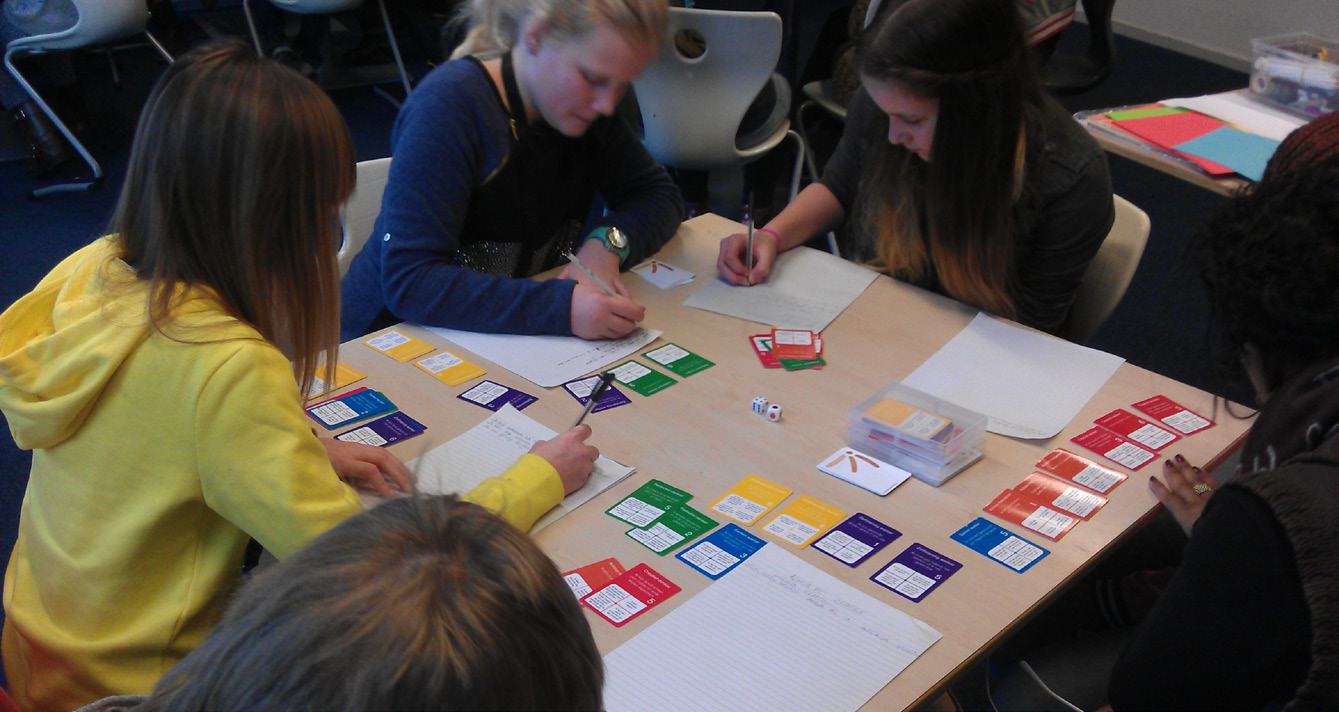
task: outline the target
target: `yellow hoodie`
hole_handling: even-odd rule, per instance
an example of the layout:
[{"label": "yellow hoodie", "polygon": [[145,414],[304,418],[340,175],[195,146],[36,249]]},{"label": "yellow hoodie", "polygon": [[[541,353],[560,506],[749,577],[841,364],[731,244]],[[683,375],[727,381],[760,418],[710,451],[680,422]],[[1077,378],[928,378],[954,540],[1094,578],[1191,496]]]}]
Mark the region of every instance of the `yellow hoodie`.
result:
[{"label": "yellow hoodie", "polygon": [[[149,692],[159,677],[207,636],[235,584],[249,537],[281,558],[362,508],[354,492],[339,481],[305,416],[290,363],[251,327],[226,314],[206,289],[186,289],[179,297],[167,335],[154,329],[145,316],[149,288],[118,258],[114,240],[104,237],[63,261],[29,293],[0,315],[0,405],[19,448],[34,450],[32,468],[21,511],[19,534],[4,577],[3,663],[13,698],[24,711],[72,709],[106,696]],[[525,529],[563,497],[557,471],[542,459],[528,454],[511,470],[467,495]]]}]

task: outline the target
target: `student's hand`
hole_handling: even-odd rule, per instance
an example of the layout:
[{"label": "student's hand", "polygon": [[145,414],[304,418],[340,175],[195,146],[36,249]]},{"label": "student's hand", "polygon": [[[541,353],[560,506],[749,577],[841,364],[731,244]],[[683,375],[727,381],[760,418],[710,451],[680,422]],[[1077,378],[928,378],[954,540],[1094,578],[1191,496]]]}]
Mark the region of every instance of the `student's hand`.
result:
[{"label": "student's hand", "polygon": [[1174,459],[1165,460],[1163,468],[1163,474],[1166,484],[1151,476],[1149,482],[1149,488],[1161,503],[1170,511],[1186,533],[1188,535],[1218,483],[1211,475],[1198,467],[1194,467],[1180,455],[1176,455]]},{"label": "student's hand", "polygon": [[717,265],[719,275],[727,282],[736,285],[753,285],[766,281],[778,252],[777,237],[771,233],[755,229],[753,243],[754,268],[749,272],[746,265],[747,235],[742,233],[733,234],[721,241]]},{"label": "student's hand", "polygon": [[558,472],[563,484],[565,495],[569,495],[583,487],[593,469],[595,461],[599,456],[598,448],[584,444],[592,431],[590,425],[579,425],[549,440],[536,442],[529,451],[550,463]]},{"label": "student's hand", "polygon": [[397,457],[382,447],[346,442],[331,438],[319,438],[335,471],[341,480],[358,489],[368,491],[384,498],[395,497],[397,492],[406,494],[412,492],[416,481],[416,476],[407,470]]},{"label": "student's hand", "polygon": [[[631,296],[622,280],[620,270],[620,262],[617,256],[608,250],[597,240],[587,240],[576,254],[577,258],[617,294],[631,300]],[[560,274],[559,278],[576,280],[598,289],[598,285],[583,271],[570,262]]]},{"label": "student's hand", "polygon": [[590,340],[619,338],[630,333],[645,316],[645,307],[621,296],[610,296],[597,286],[578,281],[573,291],[571,309],[571,328],[574,335]]}]

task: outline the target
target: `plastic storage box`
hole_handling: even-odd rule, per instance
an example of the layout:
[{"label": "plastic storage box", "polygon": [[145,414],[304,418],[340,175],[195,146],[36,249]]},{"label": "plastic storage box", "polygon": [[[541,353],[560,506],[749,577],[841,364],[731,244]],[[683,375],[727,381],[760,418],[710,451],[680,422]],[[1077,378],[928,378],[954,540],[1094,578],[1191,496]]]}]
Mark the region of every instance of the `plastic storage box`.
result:
[{"label": "plastic storage box", "polygon": [[883,388],[850,410],[848,417],[847,443],[850,447],[907,470],[920,480],[937,487],[983,456],[987,417],[898,383],[893,383]]},{"label": "plastic storage box", "polygon": [[1252,40],[1254,56],[1250,85],[1251,95],[1311,119],[1339,108],[1339,41],[1322,39],[1306,33],[1295,33]]}]

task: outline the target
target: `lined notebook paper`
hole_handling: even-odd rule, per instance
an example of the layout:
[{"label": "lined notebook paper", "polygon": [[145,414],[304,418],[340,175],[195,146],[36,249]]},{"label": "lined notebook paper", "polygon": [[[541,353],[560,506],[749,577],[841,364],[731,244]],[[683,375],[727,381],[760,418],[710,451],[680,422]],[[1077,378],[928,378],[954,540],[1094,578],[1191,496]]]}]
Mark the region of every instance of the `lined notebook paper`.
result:
[{"label": "lined notebook paper", "polygon": [[554,387],[577,378],[632,354],[656,339],[663,332],[639,327],[621,339],[590,341],[573,336],[533,336],[471,332],[434,327],[426,327],[432,332],[542,387]]},{"label": "lined notebook paper", "polygon": [[[406,463],[406,467],[418,476],[417,490],[423,494],[465,494],[485,480],[503,473],[538,440],[546,440],[555,437],[557,433],[518,411],[509,404],[474,428]],[[585,486],[562,500],[559,504],[538,520],[530,532],[535,533],[631,474],[635,470],[601,455]],[[363,498],[365,505],[371,506],[381,500],[366,494]]]},{"label": "lined notebook paper", "polygon": [[640,712],[727,709],[737,712],[772,712],[803,709],[833,711],[858,709],[942,636],[939,632],[920,621],[862,593],[771,543],[726,575],[605,657],[606,671],[605,705],[608,712]]}]

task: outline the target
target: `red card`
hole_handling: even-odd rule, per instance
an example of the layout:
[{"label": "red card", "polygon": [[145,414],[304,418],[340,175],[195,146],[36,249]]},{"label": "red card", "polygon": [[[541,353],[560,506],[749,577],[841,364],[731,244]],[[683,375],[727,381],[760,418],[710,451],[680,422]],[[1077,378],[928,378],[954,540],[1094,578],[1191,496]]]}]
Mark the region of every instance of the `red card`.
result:
[{"label": "red card", "polygon": [[1180,432],[1184,435],[1190,435],[1214,426],[1214,422],[1195,413],[1161,395],[1133,404],[1133,407]]},{"label": "red card", "polygon": [[1072,439],[1072,441],[1110,460],[1133,470],[1137,470],[1157,458],[1156,454],[1141,447],[1121,436],[1102,427],[1094,427]]},{"label": "red card", "polygon": [[1036,467],[1042,471],[1105,494],[1128,478],[1128,475],[1112,470],[1085,458],[1063,449],[1056,449],[1037,463]]},{"label": "red card", "polygon": [[750,335],[750,341],[764,368],[781,368],[781,364],[768,348],[765,344],[771,344],[771,334]]},{"label": "red card", "polygon": [[1066,482],[1035,471],[1013,489],[1022,495],[1046,504],[1050,508],[1088,520],[1108,502],[1107,498]]},{"label": "red card", "polygon": [[1123,409],[1117,409],[1096,420],[1096,424],[1106,428],[1122,436],[1151,450],[1158,451],[1180,439],[1179,435],[1151,423]]},{"label": "red card", "polygon": [[612,557],[562,574],[564,580],[577,598],[581,599],[595,590],[602,588],[626,571],[616,559]]},{"label": "red card", "polygon": [[318,402],[308,404],[303,408],[309,409],[328,403],[337,399],[346,397],[350,395],[364,391],[368,389],[366,385],[339,395],[324,399]]},{"label": "red card", "polygon": [[798,360],[814,360],[818,353],[814,332],[807,330],[776,329],[772,330],[772,353],[777,359]]},{"label": "red card", "polygon": [[1012,523],[1020,525],[1053,540],[1058,540],[1078,523],[1078,519],[1068,514],[1052,509],[1041,502],[1026,496],[1014,490],[1006,490],[985,507],[984,511]]},{"label": "red card", "polygon": [[1204,135],[1226,125],[1221,121],[1193,111],[1159,115],[1113,121],[1116,126],[1143,139],[1172,154],[1191,161],[1211,175],[1227,175],[1233,173],[1232,169],[1212,161],[1175,150],[1175,146]]},{"label": "red card", "polygon": [[620,575],[604,587],[586,596],[581,602],[614,625],[620,627],[671,596],[682,590],[645,564],[640,564]]}]

